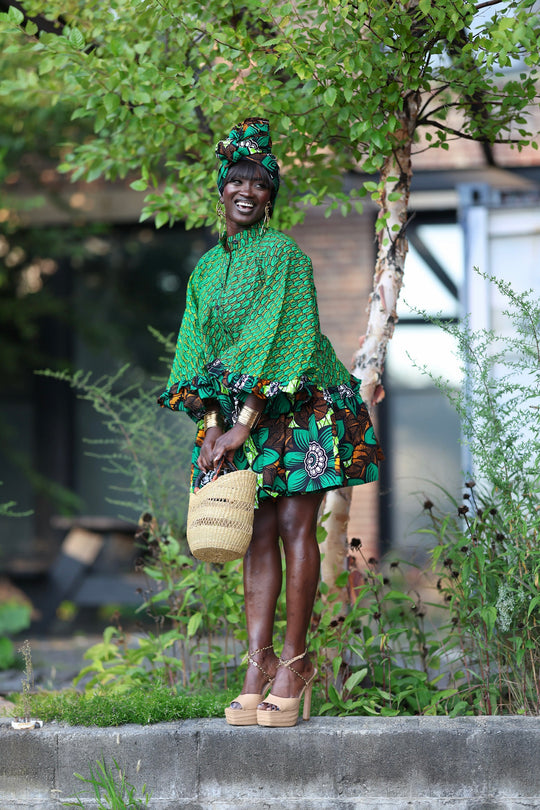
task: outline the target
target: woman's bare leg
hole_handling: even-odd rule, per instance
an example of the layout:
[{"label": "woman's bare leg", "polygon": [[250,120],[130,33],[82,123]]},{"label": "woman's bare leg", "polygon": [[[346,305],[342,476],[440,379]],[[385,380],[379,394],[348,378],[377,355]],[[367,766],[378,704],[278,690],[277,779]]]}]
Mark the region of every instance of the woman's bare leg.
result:
[{"label": "woman's bare leg", "polygon": [[[281,589],[282,577],[281,554],[279,546],[276,500],[261,501],[259,508],[255,510],[253,537],[244,560],[244,580],[245,602],[249,650],[252,651],[272,645],[275,612],[277,600]],[[265,683],[265,678],[262,672],[255,666],[249,664],[241,694],[262,694]],[[273,677],[276,671],[277,658],[272,648],[253,656],[255,661],[268,673]],[[230,705],[234,708],[241,708],[234,702]]]},{"label": "woman's bare leg", "polygon": [[[307,493],[300,495],[279,498],[276,504],[277,510],[277,526],[284,545],[286,566],[286,592],[287,622],[285,640],[281,657],[286,660],[302,653],[306,647],[306,637],[309,627],[318,584],[320,569],[320,554],[316,536],[317,517],[323,493]],[[282,697],[295,697],[299,695],[304,685],[303,681],[285,667],[279,667],[272,689],[274,695]],[[307,678],[314,671],[308,655],[293,664],[296,670]],[[263,703],[261,707],[271,709],[271,704]]]}]

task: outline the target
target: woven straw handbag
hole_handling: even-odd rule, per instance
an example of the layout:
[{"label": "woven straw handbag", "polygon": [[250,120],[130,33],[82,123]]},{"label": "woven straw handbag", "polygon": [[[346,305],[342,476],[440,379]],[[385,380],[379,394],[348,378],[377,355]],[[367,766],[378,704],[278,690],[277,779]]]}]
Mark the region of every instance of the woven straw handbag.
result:
[{"label": "woven straw handbag", "polygon": [[220,563],[242,558],[247,551],[252,535],[257,475],[250,469],[238,470],[227,462],[233,470],[222,475],[223,459],[211,481],[190,495],[187,522],[187,539],[190,550],[194,557],[207,562]]}]

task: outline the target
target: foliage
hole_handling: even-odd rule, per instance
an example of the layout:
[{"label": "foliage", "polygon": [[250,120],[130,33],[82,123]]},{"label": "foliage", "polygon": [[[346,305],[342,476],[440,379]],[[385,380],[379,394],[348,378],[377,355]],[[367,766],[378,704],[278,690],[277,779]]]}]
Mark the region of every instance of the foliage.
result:
[{"label": "foliage", "polygon": [[[265,114],[271,118],[284,170],[284,198],[294,206],[281,206],[282,225],[300,221],[299,201],[317,204],[329,197],[345,213],[360,202],[354,192],[342,193],[342,172],[361,166],[365,172],[374,173],[404,138],[403,117],[411,100],[421,98],[416,131],[427,130],[426,147],[448,147],[449,139],[461,136],[488,144],[509,140],[520,149],[533,139],[527,128],[527,107],[536,102],[539,20],[533,0],[485,3],[490,9],[479,15],[474,0],[402,0],[389,5],[370,0],[351,3],[340,0],[300,0],[262,5],[254,0],[203,6],[193,0],[144,0],[136,5],[123,0],[106,5],[22,0],[23,11],[13,6],[0,17],[0,31],[5,39],[0,95],[26,115],[27,109],[59,106],[70,111],[72,121],[92,129],[90,137],[73,137],[62,155],[61,170],[72,173],[72,180],[134,178],[132,188],[146,193],[143,217],[156,216],[156,226],[182,219],[191,227],[211,221],[209,201],[215,196],[213,146],[232,124],[247,114]],[[361,191],[379,196],[378,184],[370,182]]]},{"label": "foliage", "polygon": [[472,333],[467,319],[460,324],[438,324],[456,340],[467,385],[464,392],[453,392],[440,378],[433,379],[448,396],[460,415],[466,442],[482,479],[494,486],[509,509],[519,508],[519,529],[538,529],[540,518],[535,500],[530,496],[539,489],[540,477],[537,461],[540,455],[540,307],[535,291],[516,292],[511,283],[476,270],[477,274],[491,284],[501,310],[504,333],[486,329]]},{"label": "foliage", "polygon": [[[104,810],[137,810],[148,806],[151,796],[146,789],[146,784],[142,788],[142,794],[139,799],[135,786],[128,781],[125,773],[113,757],[113,761],[116,777],[112,769],[106,765],[104,759],[97,761],[95,769],[90,766],[90,777],[86,778],[77,773],[73,774],[80,780],[92,786],[94,798],[97,802],[97,807]],[[74,801],[61,802],[63,806],[85,808],[79,793]]]},{"label": "foliage", "polygon": [[[17,505],[15,501],[6,502],[0,503],[0,516],[4,517],[23,517],[28,516],[32,512],[14,512],[13,509]],[[0,481],[0,487],[4,483]]]},{"label": "foliage", "polygon": [[428,501],[433,523],[431,531],[438,543],[433,553],[434,565],[442,561],[440,587],[448,601],[451,615],[447,641],[449,649],[458,649],[469,687],[480,692],[485,712],[537,713],[540,707],[540,598],[537,594],[540,580],[540,474],[537,461],[540,455],[540,305],[533,291],[517,293],[508,282],[480,273],[492,285],[504,307],[502,315],[506,320],[505,335],[484,329],[472,334],[468,324],[440,326],[456,338],[468,383],[464,392],[453,392],[442,379],[434,380],[456,406],[479,481],[478,487],[471,481],[454,515],[439,515]]},{"label": "foliage", "polygon": [[16,660],[15,649],[13,642],[8,636],[12,636],[29,627],[31,618],[31,608],[29,604],[14,599],[10,599],[0,603],[0,670],[9,668],[13,666]]},{"label": "foliage", "polygon": [[238,630],[237,636],[245,636],[241,579],[237,563],[227,563],[222,570],[202,563],[196,564],[181,551],[180,543],[171,536],[150,542],[151,559],[142,560],[140,566],[148,578],[148,587],[142,607],[155,621],[155,631],[143,631],[132,637],[113,625],[105,629],[102,642],[92,646],[85,654],[90,663],[81,670],[74,683],[84,680],[86,689],[91,690],[98,684],[116,692],[126,692],[135,686],[146,687],[155,684],[191,686],[197,688],[204,684],[212,685],[216,679],[226,687],[228,683],[227,665],[233,660],[232,629]]},{"label": "foliage", "polygon": [[112,436],[108,439],[86,440],[91,449],[88,453],[105,463],[104,469],[118,482],[110,486],[117,497],[109,499],[119,507],[130,511],[130,520],[144,512],[158,513],[164,523],[181,536],[185,520],[187,482],[189,477],[188,452],[189,431],[185,431],[180,419],[172,419],[170,413],[160,412],[156,404],[158,391],[153,384],[127,364],[113,374],[94,380],[90,372],[42,371],[42,375],[66,382],[75,389],[81,399],[88,401],[101,417],[103,424]]},{"label": "foliage", "polygon": [[[424,714],[450,714],[463,713],[456,700],[457,690],[454,686],[441,689],[440,640],[434,627],[425,625],[427,609],[419,590],[426,591],[433,587],[428,577],[413,567],[395,560],[376,571],[377,561],[364,559],[364,583],[356,589],[355,598],[345,616],[343,606],[335,601],[325,607],[320,603],[316,608],[320,613],[317,629],[310,646],[317,653],[318,665],[323,673],[326,701],[320,708],[320,714],[384,716]],[[416,585],[407,584],[411,571]],[[349,575],[346,571],[342,576],[344,585]]]},{"label": "foliage", "polygon": [[[519,506],[508,510],[496,488],[484,495],[476,493],[475,482],[470,481],[462,503],[453,515],[440,516],[431,505],[430,510],[433,523],[432,533],[437,537],[438,543],[433,552],[433,562],[440,572],[438,587],[448,604],[450,620],[443,629],[445,654],[450,662],[454,659],[452,677],[463,682],[462,695],[466,700],[474,697],[480,714],[537,714],[540,708],[540,599],[538,595],[540,564],[537,529],[533,527],[524,528]],[[535,492],[534,499],[539,507],[540,500]]]}]

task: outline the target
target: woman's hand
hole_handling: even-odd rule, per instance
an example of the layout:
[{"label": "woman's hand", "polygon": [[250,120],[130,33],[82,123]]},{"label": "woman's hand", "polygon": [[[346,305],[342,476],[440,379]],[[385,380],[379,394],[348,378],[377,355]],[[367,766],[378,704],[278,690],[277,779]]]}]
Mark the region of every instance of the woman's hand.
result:
[{"label": "woman's hand", "polygon": [[232,461],[236,450],[244,444],[250,434],[249,427],[236,423],[232,428],[217,438],[213,445],[213,450],[212,467],[224,456],[230,461]]},{"label": "woman's hand", "polygon": [[202,444],[199,457],[197,464],[200,469],[207,471],[214,468],[214,449],[216,441],[224,434],[222,430],[218,425],[210,428],[205,432],[205,437]]}]

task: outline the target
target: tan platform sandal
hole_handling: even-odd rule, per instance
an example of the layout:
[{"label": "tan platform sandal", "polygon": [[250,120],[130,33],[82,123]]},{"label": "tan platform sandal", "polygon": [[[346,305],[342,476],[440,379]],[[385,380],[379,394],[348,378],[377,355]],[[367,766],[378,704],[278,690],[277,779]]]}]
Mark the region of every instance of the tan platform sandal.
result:
[{"label": "tan platform sandal", "polygon": [[253,657],[259,653],[269,649],[273,649],[273,645],[269,645],[251,652],[248,651],[242,660],[242,664],[247,661],[255,666],[262,672],[265,677],[267,682],[263,691],[261,694],[249,693],[240,694],[232,703],[239,703],[241,708],[233,708],[232,705],[225,709],[225,715],[227,723],[231,725],[238,726],[257,725],[257,706],[261,703],[271,687],[274,679],[267,673]]},{"label": "tan platform sandal", "polygon": [[317,668],[315,668],[310,678],[306,678],[290,665],[303,658],[307,651],[301,654],[288,660],[279,659],[279,665],[287,668],[304,681],[304,686],[299,696],[295,698],[287,698],[276,696],[270,693],[264,701],[277,707],[277,709],[257,709],[256,716],[258,725],[268,727],[291,727],[296,725],[298,718],[301,698],[304,697],[303,712],[303,719],[307,721],[310,717],[311,702],[313,683],[317,673]]}]

